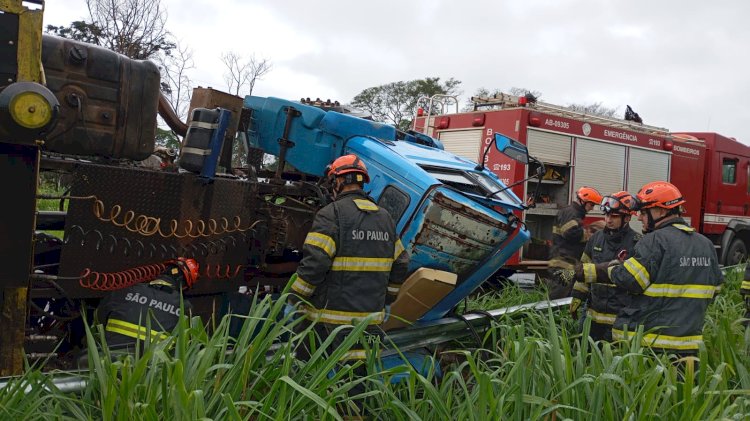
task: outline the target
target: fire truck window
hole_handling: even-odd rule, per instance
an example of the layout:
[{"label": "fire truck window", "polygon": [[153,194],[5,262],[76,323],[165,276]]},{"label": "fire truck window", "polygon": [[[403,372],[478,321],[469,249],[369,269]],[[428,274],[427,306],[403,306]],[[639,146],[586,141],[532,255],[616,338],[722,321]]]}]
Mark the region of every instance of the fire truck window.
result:
[{"label": "fire truck window", "polygon": [[724,184],[736,184],[736,174],[737,160],[733,159],[724,158],[722,168],[722,180]]},{"label": "fire truck window", "polygon": [[408,206],[410,201],[409,196],[393,186],[386,187],[378,201],[378,205],[387,210],[393,218],[394,222],[398,223],[399,220]]}]

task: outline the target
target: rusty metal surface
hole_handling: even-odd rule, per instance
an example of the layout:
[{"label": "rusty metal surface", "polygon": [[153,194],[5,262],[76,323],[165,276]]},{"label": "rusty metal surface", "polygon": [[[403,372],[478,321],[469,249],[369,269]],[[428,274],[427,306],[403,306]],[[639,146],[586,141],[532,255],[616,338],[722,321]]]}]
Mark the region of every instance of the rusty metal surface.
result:
[{"label": "rusty metal surface", "polygon": [[412,258],[420,265],[442,269],[458,274],[459,282],[483,260],[488,257],[507,236],[507,225],[484,212],[459,203],[437,191],[422,207],[415,221],[419,228],[414,238],[412,249]]},{"label": "rusty metal surface", "polygon": [[[71,197],[95,197],[102,203],[100,215],[95,214],[94,199],[74,199],[70,201],[65,229],[65,242],[61,255],[60,277],[77,277],[86,269],[109,273],[160,262],[180,256],[195,258],[201,266],[201,278],[190,294],[207,294],[235,290],[243,282],[252,282],[254,274],[279,274],[279,264],[292,269],[300,257],[293,252],[300,249],[317,208],[313,192],[296,184],[274,186],[245,180],[221,178],[207,184],[194,174],[165,172],[90,164],[79,164],[74,173]],[[59,281],[69,297],[99,297],[103,293],[82,288],[76,279]],[[135,223],[141,215],[155,218],[138,230]],[[131,222],[123,227],[128,211],[132,211]],[[193,222],[191,234],[187,236],[188,220]],[[199,230],[199,220],[205,222],[205,228]],[[240,230],[234,230],[238,221]]]},{"label": "rusty metal surface", "polygon": [[133,60],[104,48],[76,41],[43,35],[42,58],[48,88],[54,93],[61,105],[59,122],[46,139],[45,150],[65,154],[141,160],[147,158],[154,150],[160,74],[158,69],[153,62]]}]

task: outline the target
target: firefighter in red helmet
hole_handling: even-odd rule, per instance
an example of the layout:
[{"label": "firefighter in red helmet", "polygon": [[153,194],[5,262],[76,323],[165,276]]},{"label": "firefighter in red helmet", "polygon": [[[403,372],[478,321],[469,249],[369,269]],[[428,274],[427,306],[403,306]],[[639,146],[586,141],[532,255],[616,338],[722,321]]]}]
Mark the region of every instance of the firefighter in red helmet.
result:
[{"label": "firefighter in red helmet", "polygon": [[[380,329],[377,325],[381,324],[387,316],[387,308],[395,299],[406,276],[409,257],[397,235],[394,220],[386,210],[378,206],[363,190],[363,185],[369,181],[368,171],[363,161],[355,155],[349,154],[336,159],[328,168],[326,174],[332,185],[334,201],[321,209],[317,214],[303,244],[303,258],[295,274],[290,281],[292,292],[310,304],[300,304],[299,308],[309,322],[316,322],[315,328],[321,340],[331,335],[336,328],[342,325],[352,325],[363,319],[369,319],[368,340],[378,340]],[[344,356],[345,360],[361,360],[366,358],[364,346],[356,344]],[[333,342],[331,350],[339,346],[346,336],[346,331],[339,330]],[[306,357],[302,351],[301,358]]]},{"label": "firefighter in red helmet", "polygon": [[573,286],[573,277],[575,265],[579,262],[586,243],[590,235],[583,225],[583,217],[602,201],[602,196],[597,190],[591,187],[583,186],[576,191],[576,198],[567,206],[559,210],[555,219],[553,230],[551,256],[548,271],[549,279],[547,280],[549,299],[555,299],[570,296]]},{"label": "firefighter in red helmet", "polygon": [[634,335],[639,326],[643,327],[642,345],[679,355],[696,355],[703,340],[702,333],[706,309],[723,281],[715,249],[712,242],[689,226],[681,216],[681,205],[685,202],[679,190],[673,184],[663,181],[656,181],[644,185],[637,194],[637,206],[640,211],[639,219],[647,232],[634,248],[634,255],[620,264],[616,260],[610,263],[584,264],[577,268],[576,277],[586,283],[611,283],[630,292],[630,303],[617,314],[612,331],[613,339],[628,339]]},{"label": "firefighter in red helmet", "polygon": [[125,349],[133,352],[136,343],[154,342],[165,338],[177,326],[182,310],[187,314],[192,308],[190,303],[182,298],[182,291],[191,288],[199,277],[199,267],[195,259],[180,258],[166,262],[166,269],[152,281],[141,283],[119,290],[113,291],[102,300],[95,314],[97,321],[104,325],[105,337],[108,346],[113,349]]},{"label": "firefighter in red helmet", "polygon": [[[643,235],[635,232],[629,225],[630,220],[635,208],[636,200],[631,194],[625,191],[619,191],[603,198],[600,207],[605,215],[605,228],[594,234],[587,242],[581,259],[581,263],[607,263],[616,259],[623,260],[634,253],[635,245]],[[581,281],[576,281],[572,293],[573,299],[570,306],[570,313],[576,318],[579,307],[587,302],[586,317],[591,318],[591,328],[589,334],[595,340],[611,340],[611,329],[618,312],[629,303],[629,295],[627,291],[612,284],[595,283],[591,285]]]}]

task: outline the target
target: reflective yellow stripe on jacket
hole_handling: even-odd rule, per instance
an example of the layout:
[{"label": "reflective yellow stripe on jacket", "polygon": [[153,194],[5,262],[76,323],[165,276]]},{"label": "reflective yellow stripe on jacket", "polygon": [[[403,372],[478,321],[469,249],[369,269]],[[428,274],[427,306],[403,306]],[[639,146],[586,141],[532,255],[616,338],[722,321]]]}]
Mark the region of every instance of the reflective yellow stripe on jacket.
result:
[{"label": "reflective yellow stripe on jacket", "polygon": [[589,286],[582,282],[576,281],[573,288],[576,291],[580,292],[584,294],[588,294],[589,292]]},{"label": "reflective yellow stripe on jacket", "polygon": [[614,324],[616,318],[615,314],[604,313],[598,312],[590,308],[587,309],[587,314],[591,319],[597,323],[601,324],[612,325]]},{"label": "reflective yellow stripe on jacket", "polygon": [[587,283],[593,283],[596,281],[597,277],[595,264],[591,263],[584,263],[583,266],[584,282]]},{"label": "reflective yellow stripe on jacket", "polygon": [[[655,333],[648,333],[643,335],[641,342],[642,346],[676,350],[697,350],[703,341],[702,335],[684,336],[683,337],[664,335]],[[613,339],[618,340],[629,339],[635,336],[636,332],[627,332],[627,336],[622,330],[612,328]]]},{"label": "reflective yellow stripe on jacket", "polygon": [[308,297],[313,293],[315,289],[314,285],[310,284],[297,275],[294,281],[291,286],[291,289],[297,293],[303,296]]},{"label": "reflective yellow stripe on jacket", "polygon": [[402,243],[400,239],[397,239],[394,246],[394,254],[393,258],[394,260],[398,258],[405,249],[404,248]]},{"label": "reflective yellow stripe on jacket", "polygon": [[313,232],[309,232],[306,237],[304,243],[307,244],[318,247],[328,254],[329,257],[333,257],[336,253],[336,243],[331,237],[321,233]]},{"label": "reflective yellow stripe on jacket", "polygon": [[632,275],[644,291],[649,285],[650,283],[650,275],[644,266],[633,257],[626,260],[623,265],[628,272]]},{"label": "reflective yellow stripe on jacket", "polygon": [[377,258],[355,257],[335,257],[331,267],[331,271],[355,271],[378,272],[390,272],[394,259],[392,258]]},{"label": "reflective yellow stripe on jacket", "polygon": [[106,331],[120,334],[126,336],[144,341],[150,336],[151,340],[164,340],[170,336],[165,333],[148,329],[145,327],[117,319],[109,319],[105,328]]},{"label": "reflective yellow stripe on jacket", "polygon": [[709,285],[694,285],[688,284],[684,285],[674,284],[651,284],[643,293],[644,295],[652,297],[686,298],[709,299],[713,298],[716,288],[715,286]]},{"label": "reflective yellow stripe on jacket", "polygon": [[379,207],[370,201],[365,199],[353,199],[353,201],[360,210],[377,211]]},{"label": "reflective yellow stripe on jacket", "polygon": [[364,319],[368,317],[372,317],[369,323],[370,325],[381,324],[384,317],[384,311],[374,312],[350,312],[325,309],[318,309],[307,307],[304,310],[308,319],[315,320],[325,323],[334,324],[355,324],[359,320]]},{"label": "reflective yellow stripe on jacket", "polygon": [[563,235],[569,230],[579,225],[578,221],[574,219],[567,222],[561,226],[559,227],[557,226],[553,226],[553,234]]}]

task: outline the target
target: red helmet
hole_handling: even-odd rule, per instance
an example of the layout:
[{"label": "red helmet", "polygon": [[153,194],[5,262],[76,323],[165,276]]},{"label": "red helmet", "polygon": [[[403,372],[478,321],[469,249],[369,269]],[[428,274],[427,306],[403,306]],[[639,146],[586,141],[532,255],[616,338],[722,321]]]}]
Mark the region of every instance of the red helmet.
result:
[{"label": "red helmet", "polygon": [[667,209],[673,209],[685,203],[681,192],[671,183],[664,181],[656,181],[644,185],[639,191],[637,195],[638,205],[638,209],[644,209],[656,207]]},{"label": "red helmet", "polygon": [[359,182],[368,183],[369,181],[369,177],[366,166],[362,160],[354,154],[349,154],[340,157],[333,161],[333,163],[329,165],[326,171],[326,175],[329,177],[337,177],[351,173],[362,174],[361,180],[359,176],[355,181]]},{"label": "red helmet", "polygon": [[626,191],[620,191],[608,196],[603,197],[600,206],[602,210],[605,214],[626,215],[630,215],[635,213],[637,200],[632,195]]},{"label": "red helmet", "polygon": [[199,266],[195,259],[189,258],[180,257],[175,260],[167,262],[167,264],[173,264],[177,266],[181,272],[185,283],[188,288],[192,288],[197,281],[199,277]]},{"label": "red helmet", "polygon": [[577,198],[583,203],[590,202],[596,204],[600,204],[602,200],[602,195],[596,189],[591,187],[583,186],[578,189],[576,193]]}]

